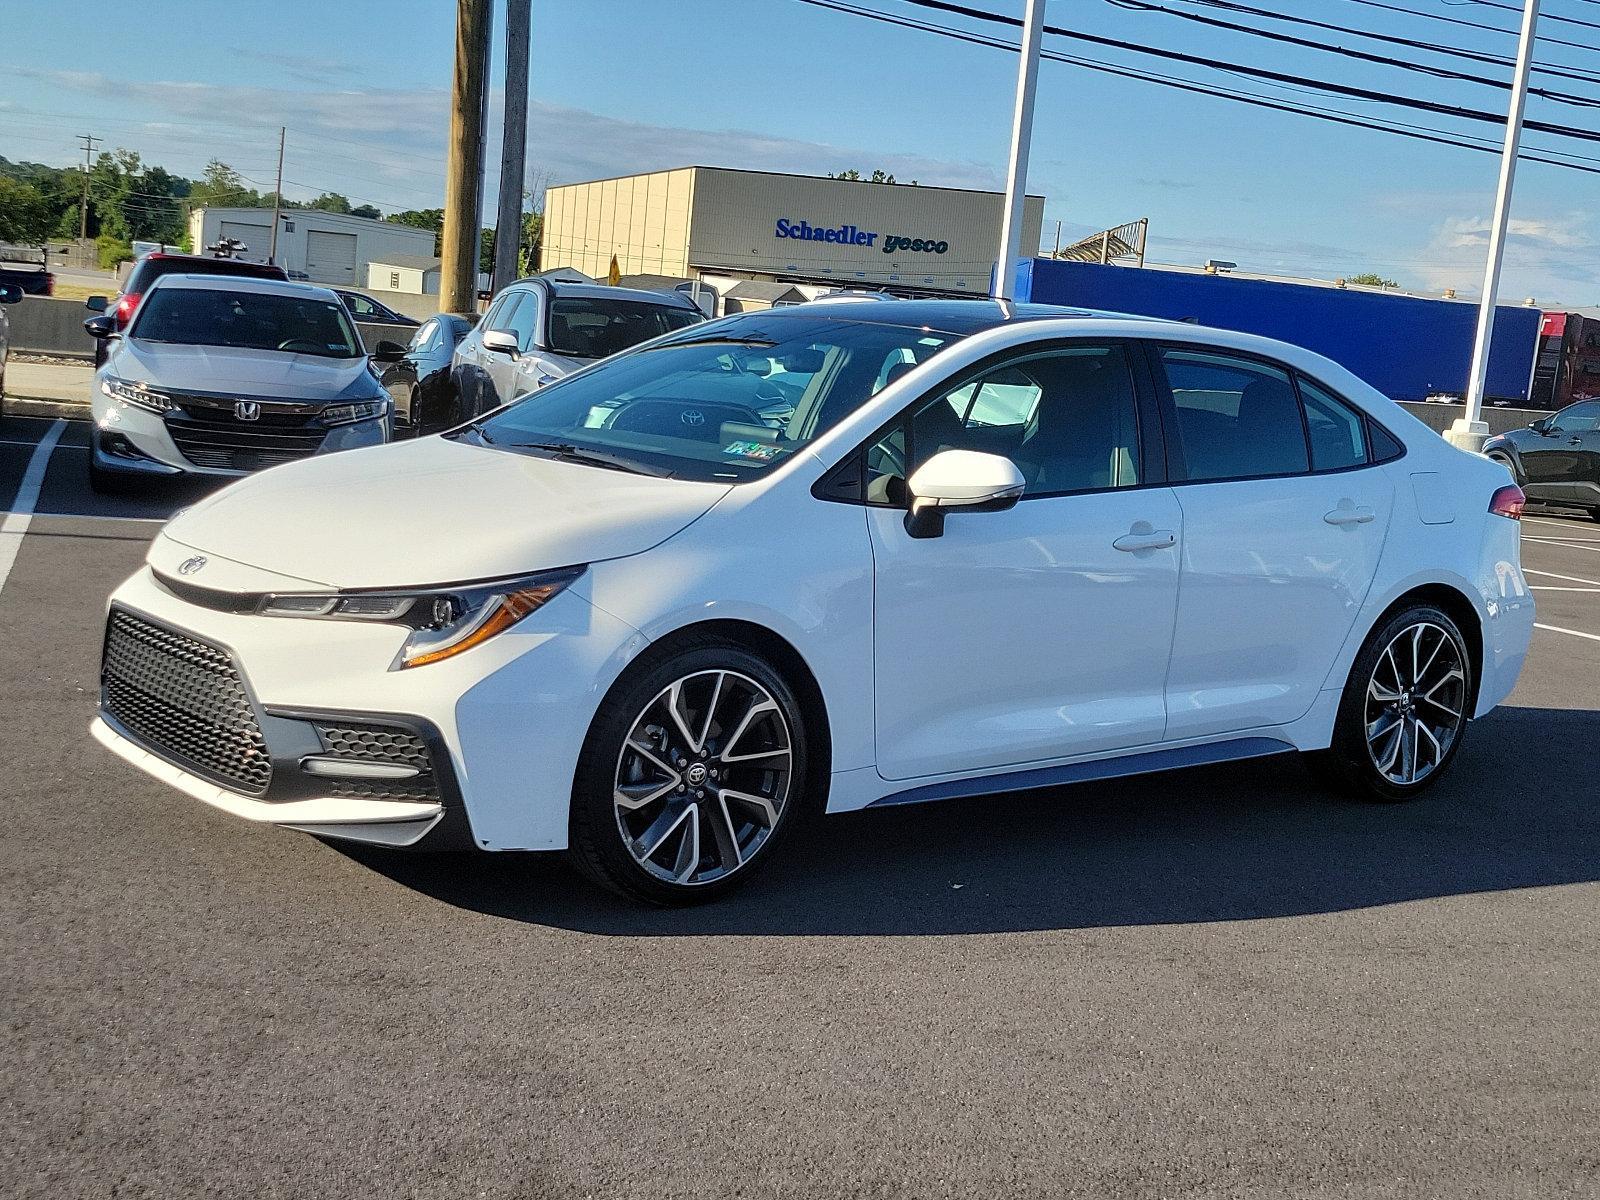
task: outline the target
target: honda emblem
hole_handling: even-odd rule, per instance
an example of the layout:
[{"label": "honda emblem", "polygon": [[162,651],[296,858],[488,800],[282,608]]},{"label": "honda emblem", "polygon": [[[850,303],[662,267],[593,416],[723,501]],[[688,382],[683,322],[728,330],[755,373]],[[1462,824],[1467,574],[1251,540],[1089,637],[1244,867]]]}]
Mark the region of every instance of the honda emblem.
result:
[{"label": "honda emblem", "polygon": [[261,406],[257,401],[239,400],[234,404],[234,416],[241,421],[257,421],[261,414]]}]

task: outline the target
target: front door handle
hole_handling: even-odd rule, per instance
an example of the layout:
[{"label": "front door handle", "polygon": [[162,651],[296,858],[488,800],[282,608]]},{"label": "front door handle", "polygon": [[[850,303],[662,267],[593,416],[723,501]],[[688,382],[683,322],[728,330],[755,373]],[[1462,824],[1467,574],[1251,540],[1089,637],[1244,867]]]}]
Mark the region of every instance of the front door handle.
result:
[{"label": "front door handle", "polygon": [[1362,505],[1358,506],[1345,499],[1334,509],[1324,514],[1324,521],[1330,525],[1341,526],[1371,523],[1375,518],[1375,511],[1369,507]]},{"label": "front door handle", "polygon": [[1570,446],[1575,447],[1581,446],[1582,442],[1581,437],[1572,437],[1567,444]]},{"label": "front door handle", "polygon": [[1169,548],[1175,545],[1177,536],[1170,530],[1147,530],[1136,530],[1114,540],[1112,544],[1117,551],[1131,552]]}]

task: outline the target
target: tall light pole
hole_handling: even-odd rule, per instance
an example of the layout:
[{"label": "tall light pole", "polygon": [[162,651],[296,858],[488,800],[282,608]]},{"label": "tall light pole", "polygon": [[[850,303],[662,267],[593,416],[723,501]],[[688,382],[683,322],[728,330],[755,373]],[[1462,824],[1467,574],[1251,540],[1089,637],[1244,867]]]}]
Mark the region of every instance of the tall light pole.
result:
[{"label": "tall light pole", "polygon": [[457,24],[442,237],[440,312],[475,312],[480,241],[480,206],[484,153],[483,118],[491,11],[491,0],[457,0]]},{"label": "tall light pole", "polygon": [[506,0],[506,51],[504,101],[504,119],[493,271],[492,290],[497,293],[516,279],[522,226],[522,208],[529,76],[530,0]]},{"label": "tall light pole", "polygon": [[1480,450],[1490,431],[1481,418],[1492,337],[1494,317],[1515,175],[1540,0],[1525,0],[1515,71],[1510,100],[1473,354],[1463,416],[1456,420],[1445,436],[1452,444],[1475,453]]},{"label": "tall light pole", "polygon": [[1011,299],[1015,290],[1015,262],[1019,255],[1028,163],[1031,141],[1035,97],[1046,0],[1027,0],[1025,9],[1004,209],[998,258],[990,294],[997,299]]},{"label": "tall light pole", "polygon": [[275,265],[277,244],[281,215],[284,153],[286,136],[286,127],[280,127],[280,138],[272,220],[269,238],[268,263]]}]

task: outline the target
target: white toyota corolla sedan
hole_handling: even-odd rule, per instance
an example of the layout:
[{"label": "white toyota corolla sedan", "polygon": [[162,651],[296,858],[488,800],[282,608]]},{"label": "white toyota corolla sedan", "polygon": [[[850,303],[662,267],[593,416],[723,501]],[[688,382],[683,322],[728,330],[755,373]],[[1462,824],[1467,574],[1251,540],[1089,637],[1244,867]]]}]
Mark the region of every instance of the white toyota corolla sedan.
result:
[{"label": "white toyota corolla sedan", "polygon": [[[1335,363],[1286,344],[1192,325],[978,301],[810,306],[749,313],[680,331],[601,363],[446,435],[288,464],[234,484],[172,520],[109,605],[97,740],[190,796],[250,820],[381,845],[567,851],[596,880],[642,900],[672,903],[715,895],[769,859],[805,809],[835,811],[1025,789],[1301,750],[1347,790],[1379,801],[1410,798],[1444,775],[1468,727],[1511,692],[1528,646],[1535,608],[1518,563],[1521,496],[1500,465],[1461,452]],[[773,418],[775,376],[792,392],[792,414]]]}]

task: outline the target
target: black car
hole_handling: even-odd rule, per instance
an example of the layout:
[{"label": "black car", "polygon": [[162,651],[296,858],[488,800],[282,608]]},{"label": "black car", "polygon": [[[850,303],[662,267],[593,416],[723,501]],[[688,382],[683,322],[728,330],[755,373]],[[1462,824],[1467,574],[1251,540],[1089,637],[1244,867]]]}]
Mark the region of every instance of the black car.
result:
[{"label": "black car", "polygon": [[365,294],[335,287],[335,292],[340,298],[356,322],[366,324],[389,324],[415,328],[419,322],[394,310]]},{"label": "black car", "polygon": [[[0,307],[0,416],[3,416],[5,367],[9,343],[9,320],[4,309]],[[0,306],[19,302],[23,297],[22,289],[18,285],[0,282]]]},{"label": "black car", "polygon": [[[126,333],[144,295],[159,278],[171,274],[201,274],[284,280],[288,275],[281,266],[236,259],[158,251],[142,255],[131,268],[115,300],[102,295],[89,296],[85,303],[86,309],[96,314],[109,314],[115,318],[115,333]],[[97,337],[95,345],[95,366],[102,366],[107,356],[107,342]]]},{"label": "black car", "polygon": [[1590,517],[1600,522],[1600,399],[1583,400],[1520,429],[1493,437],[1484,446],[1485,455],[1506,465],[1530,500],[1588,509]]},{"label": "black car", "polygon": [[476,316],[441,314],[422,323],[403,352],[394,342],[380,343],[375,358],[386,363],[380,379],[394,401],[396,436],[414,436],[437,432],[461,421],[456,393],[451,378],[451,360],[456,345],[474,325]]}]

